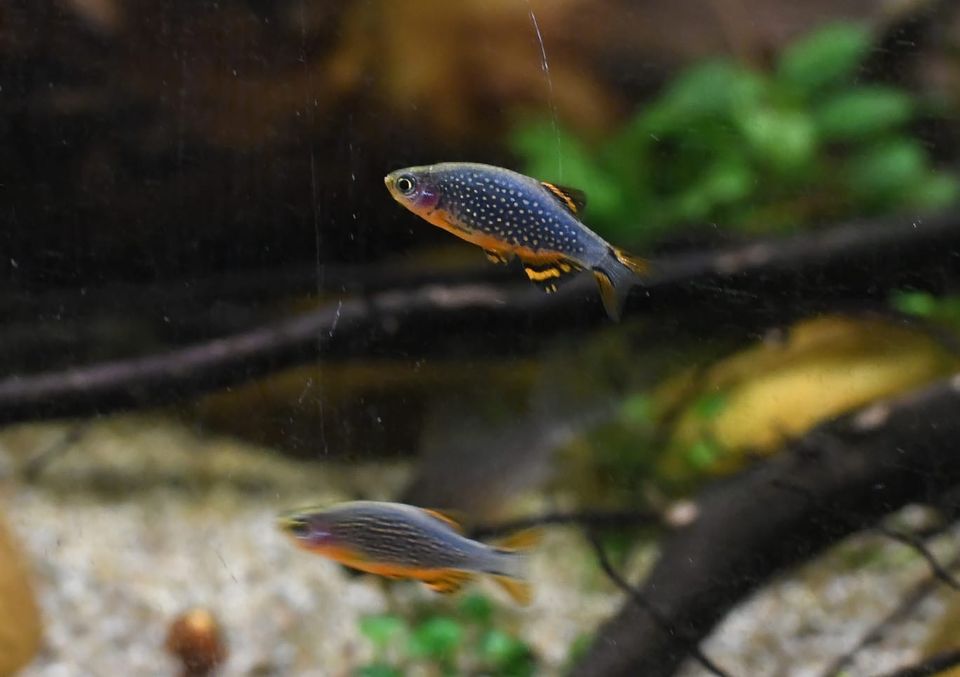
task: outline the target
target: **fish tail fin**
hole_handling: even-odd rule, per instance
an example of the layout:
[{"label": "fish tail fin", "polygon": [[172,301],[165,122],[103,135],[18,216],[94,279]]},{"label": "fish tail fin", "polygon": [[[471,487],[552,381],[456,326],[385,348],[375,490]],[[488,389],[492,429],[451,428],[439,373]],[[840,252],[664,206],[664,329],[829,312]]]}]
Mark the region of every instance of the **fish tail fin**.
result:
[{"label": "fish tail fin", "polygon": [[494,545],[496,557],[495,563],[490,572],[493,580],[517,603],[524,606],[528,605],[532,598],[532,591],[529,582],[525,579],[527,555],[525,551],[535,546],[541,540],[541,532],[537,529],[528,529],[516,532],[496,541]]},{"label": "fish tail fin", "polygon": [[631,288],[641,283],[640,276],[647,274],[649,270],[649,264],[645,261],[620,250],[610,247],[611,255],[606,262],[592,269],[599,288],[604,307],[609,317],[615,321],[619,321],[622,314],[623,307]]},{"label": "fish tail fin", "polygon": [[637,276],[644,276],[650,273],[650,264],[647,260],[634,255],[617,248],[612,248],[612,252],[615,258]]}]

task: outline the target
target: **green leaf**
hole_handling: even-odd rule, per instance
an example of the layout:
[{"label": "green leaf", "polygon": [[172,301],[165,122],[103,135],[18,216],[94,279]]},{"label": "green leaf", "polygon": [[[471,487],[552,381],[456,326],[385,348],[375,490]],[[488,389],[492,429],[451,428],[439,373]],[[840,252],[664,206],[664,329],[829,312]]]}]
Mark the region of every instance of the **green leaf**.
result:
[{"label": "green leaf", "polygon": [[486,625],[490,623],[493,612],[493,606],[489,599],[483,595],[474,593],[464,597],[459,605],[459,609],[462,614],[469,619],[479,624]]},{"label": "green leaf", "polygon": [[379,663],[364,666],[359,668],[356,673],[358,677],[403,677],[403,671],[388,665]]},{"label": "green leaf", "polygon": [[439,660],[445,660],[452,657],[463,640],[463,630],[459,622],[451,618],[438,616],[428,619],[415,628],[410,637],[408,648],[411,655]]},{"label": "green leaf", "polygon": [[870,32],[865,27],[847,23],[838,23],[822,28],[808,37],[789,46],[781,56],[778,68],[778,79],[806,95],[822,87],[848,79],[853,76],[866,56],[871,44]]},{"label": "green leaf", "polygon": [[686,127],[696,120],[713,117],[726,117],[738,108],[756,105],[766,87],[762,76],[727,61],[713,61],[691,68],[678,78],[660,98],[645,111],[638,121],[643,134],[661,134],[673,131],[684,133]]},{"label": "green leaf", "polygon": [[621,415],[625,422],[635,425],[648,425],[653,422],[654,412],[654,404],[652,398],[646,394],[635,394],[624,399],[621,405]]},{"label": "green leaf", "polygon": [[378,615],[362,618],[359,623],[359,631],[379,650],[386,648],[394,638],[403,632],[405,625],[403,619],[392,615]]},{"label": "green leaf", "polygon": [[955,176],[948,174],[935,174],[923,178],[910,188],[905,196],[905,200],[910,207],[926,211],[934,211],[948,207],[956,203],[960,194],[960,184]]},{"label": "green leaf", "polygon": [[795,171],[812,160],[816,149],[816,135],[814,126],[809,116],[799,111],[763,107],[754,109],[740,117],[741,128],[759,161],[783,172]]},{"label": "green leaf", "polygon": [[817,129],[822,138],[829,140],[852,140],[874,135],[901,126],[910,120],[914,111],[913,102],[908,94],[900,90],[887,87],[871,86],[848,90],[830,99],[816,111],[814,117]]},{"label": "green leaf", "polygon": [[519,677],[533,674],[534,666],[530,650],[524,642],[501,631],[493,629],[483,635],[480,642],[479,651],[484,661],[497,670],[497,674],[515,676]]},{"label": "green leaf", "polygon": [[849,167],[849,179],[851,187],[861,198],[877,200],[887,204],[895,204],[900,201],[904,187],[915,185],[927,176],[927,160],[925,151],[917,140],[903,138],[884,141],[867,148],[852,158]]},{"label": "green leaf", "polygon": [[711,419],[716,417],[726,408],[728,401],[726,393],[722,392],[708,393],[700,397],[693,405],[694,410],[699,417],[705,419]]},{"label": "green leaf", "polygon": [[937,300],[933,295],[926,292],[912,291],[900,291],[894,293],[891,299],[891,305],[900,312],[921,317],[930,317],[937,309]]},{"label": "green leaf", "polygon": [[687,451],[687,457],[694,467],[700,469],[706,469],[713,465],[721,455],[722,451],[717,445],[702,439],[694,443]]}]

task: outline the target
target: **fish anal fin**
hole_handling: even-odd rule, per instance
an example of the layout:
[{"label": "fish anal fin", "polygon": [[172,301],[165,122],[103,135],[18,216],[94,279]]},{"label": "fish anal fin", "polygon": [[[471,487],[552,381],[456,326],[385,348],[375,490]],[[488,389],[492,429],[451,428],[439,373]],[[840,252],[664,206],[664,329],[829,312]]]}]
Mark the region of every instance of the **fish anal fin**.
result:
[{"label": "fish anal fin", "polygon": [[545,188],[566,208],[573,214],[576,215],[585,208],[587,200],[585,193],[581,190],[549,182],[543,181],[540,184]]},{"label": "fish anal fin", "polygon": [[576,272],[581,269],[578,265],[563,258],[549,260],[541,260],[537,261],[523,260],[524,270],[530,280],[539,286],[548,293],[557,291],[559,281],[565,276]]},{"label": "fish anal fin", "polygon": [[423,580],[424,584],[432,590],[439,593],[446,594],[451,594],[456,592],[462,588],[462,586],[472,578],[472,574],[462,571],[451,569],[438,571],[436,576]]},{"label": "fish anal fin", "polygon": [[421,510],[432,517],[444,523],[459,533],[463,533],[463,528],[459,519],[451,513],[443,510],[421,508]]},{"label": "fish anal fin", "polygon": [[523,580],[512,578],[505,576],[493,575],[492,578],[515,602],[523,606],[529,605],[532,600],[532,589],[529,583]]},{"label": "fish anal fin", "polygon": [[490,543],[500,550],[511,551],[525,550],[534,547],[539,544],[542,538],[542,530],[535,528],[530,528],[514,532],[503,537],[494,540]]},{"label": "fish anal fin", "polygon": [[609,317],[616,322],[620,320],[622,309],[625,299],[621,297],[612,280],[608,274],[601,270],[594,270],[594,275],[599,287],[602,302]]},{"label": "fish anal fin", "polygon": [[507,264],[509,261],[509,255],[493,250],[489,249],[483,249],[484,252],[489,261],[496,264]]}]

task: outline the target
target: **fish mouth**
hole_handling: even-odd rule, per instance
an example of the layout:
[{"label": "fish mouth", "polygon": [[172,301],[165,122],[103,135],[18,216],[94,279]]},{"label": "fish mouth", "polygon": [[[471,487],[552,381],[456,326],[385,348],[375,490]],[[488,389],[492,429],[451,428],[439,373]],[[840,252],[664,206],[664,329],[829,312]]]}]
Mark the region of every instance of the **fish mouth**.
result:
[{"label": "fish mouth", "polygon": [[279,516],[276,520],[276,525],[278,529],[295,536],[299,533],[303,533],[308,526],[308,521],[301,513],[286,513]]},{"label": "fish mouth", "polygon": [[393,174],[389,174],[384,177],[384,183],[388,190],[392,192],[395,181]]}]

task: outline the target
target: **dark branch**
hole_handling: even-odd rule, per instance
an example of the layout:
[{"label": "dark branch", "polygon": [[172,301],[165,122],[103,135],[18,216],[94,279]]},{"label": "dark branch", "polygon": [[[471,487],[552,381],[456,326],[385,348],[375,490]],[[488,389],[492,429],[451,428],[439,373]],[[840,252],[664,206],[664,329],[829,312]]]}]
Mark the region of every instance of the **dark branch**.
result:
[{"label": "dark branch", "polygon": [[481,525],[471,530],[471,538],[486,539],[505,535],[522,530],[542,526],[574,525],[579,527],[602,528],[633,528],[647,526],[661,526],[665,519],[654,511],[634,510],[632,511],[589,511],[551,512],[488,525]]},{"label": "dark branch", "polygon": [[[486,283],[423,286],[349,299],[289,319],[160,354],[105,362],[58,372],[13,376],[0,381],[0,423],[56,417],[79,416],[166,403],[253,379],[269,372],[323,357],[422,355],[454,330],[458,354],[485,354],[491,344],[491,332],[509,332],[509,346],[498,354],[527,351],[543,343],[544,336],[588,330],[603,321],[596,291],[590,276],[581,276],[553,295],[544,295],[527,283],[509,286]],[[646,294],[634,293],[627,310],[634,315],[647,313],[662,317],[691,302],[697,307],[696,321],[710,323],[714,329],[729,320],[732,307],[739,311],[736,327],[742,331],[750,313],[767,321],[866,298],[882,298],[888,286],[910,280],[917,270],[936,270],[936,263],[951,267],[957,264],[950,253],[960,247],[960,221],[953,216],[934,219],[855,224],[774,241],[759,242],[712,252],[678,255],[657,261],[655,274],[646,282]],[[786,305],[770,291],[778,281],[789,289],[792,302]],[[423,336],[438,336],[438,341],[423,342]],[[717,298],[730,302],[718,309]],[[798,301],[804,296],[811,300],[807,306]]]},{"label": "dark branch", "polygon": [[887,527],[882,525],[877,528],[880,533],[913,549],[927,562],[934,576],[955,590],[960,590],[960,582],[943,566],[920,538],[912,534]]},{"label": "dark branch", "polygon": [[673,637],[679,637],[684,641],[689,642],[687,648],[691,656],[707,671],[720,677],[725,677],[729,674],[720,668],[704,654],[697,644],[697,640],[686,637],[645,598],[641,593],[631,586],[613,566],[608,557],[602,543],[594,531],[587,529],[587,535],[597,555],[598,561],[602,569],[611,580],[618,587],[645,613],[655,622],[666,636]]},{"label": "dark branch", "polygon": [[[778,455],[705,490],[696,501],[699,517],[690,525],[672,532],[663,544],[660,556],[640,591],[661,612],[673,627],[683,628],[690,641],[706,637],[732,607],[782,569],[818,553],[850,533],[875,525],[880,518],[911,502],[927,502],[955,487],[960,479],[960,455],[953,453],[960,430],[960,378],[954,378],[819,426]],[[645,675],[651,677],[672,675],[686,655],[687,640],[666,636],[648,616],[629,603],[601,628],[593,645],[573,673],[579,676]]]}]

